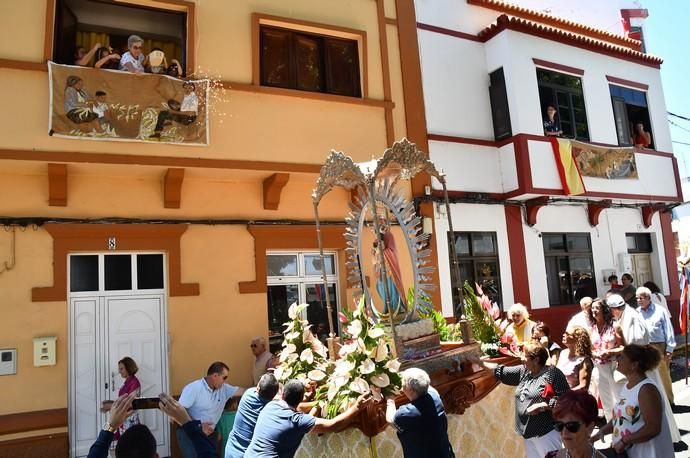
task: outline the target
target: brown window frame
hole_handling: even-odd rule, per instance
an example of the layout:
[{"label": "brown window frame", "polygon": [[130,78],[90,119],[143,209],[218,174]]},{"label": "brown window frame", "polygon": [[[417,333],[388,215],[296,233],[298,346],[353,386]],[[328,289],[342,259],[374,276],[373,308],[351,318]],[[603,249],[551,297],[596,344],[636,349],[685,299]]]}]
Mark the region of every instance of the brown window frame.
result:
[{"label": "brown window frame", "polygon": [[[326,100],[367,100],[369,96],[368,91],[368,76],[367,35],[366,31],[328,24],[324,24],[269,15],[261,13],[252,13],[252,86],[265,88],[274,93],[283,93],[287,95],[304,94],[311,94],[309,98],[322,98]],[[322,91],[301,90],[297,88],[266,85],[262,84],[261,71],[261,30],[263,26],[290,31],[296,34],[334,39],[355,41],[357,45],[357,54],[358,64],[356,68],[359,79],[359,95],[354,96]]]},{"label": "brown window frame", "polygon": [[[357,40],[312,33],[287,28],[261,24],[259,28],[260,38],[260,84],[263,86],[322,93],[358,98],[362,98],[362,91],[359,58],[359,44]],[[268,32],[283,36],[286,41],[286,52],[288,81],[284,84],[278,84],[269,82],[264,63],[264,40]],[[347,42],[350,46],[354,45],[354,64],[348,69],[354,85],[346,91],[339,91],[334,87],[333,76],[335,72],[332,68],[331,62],[332,56],[330,50],[334,45]],[[305,82],[300,79],[300,66],[298,49],[300,42],[310,42],[315,47],[319,62],[320,88],[308,88]]]}]

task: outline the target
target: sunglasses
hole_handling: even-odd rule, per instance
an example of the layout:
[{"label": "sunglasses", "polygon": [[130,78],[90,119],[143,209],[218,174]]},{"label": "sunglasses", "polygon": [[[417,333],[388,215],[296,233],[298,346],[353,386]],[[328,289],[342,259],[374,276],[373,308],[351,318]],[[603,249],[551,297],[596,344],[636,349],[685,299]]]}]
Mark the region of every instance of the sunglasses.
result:
[{"label": "sunglasses", "polygon": [[564,428],[568,431],[572,433],[576,433],[581,429],[582,423],[577,421],[565,422],[554,421],[554,428],[557,432],[561,432]]},{"label": "sunglasses", "polygon": [[250,344],[251,349],[252,348],[255,348],[259,345],[255,344]]}]

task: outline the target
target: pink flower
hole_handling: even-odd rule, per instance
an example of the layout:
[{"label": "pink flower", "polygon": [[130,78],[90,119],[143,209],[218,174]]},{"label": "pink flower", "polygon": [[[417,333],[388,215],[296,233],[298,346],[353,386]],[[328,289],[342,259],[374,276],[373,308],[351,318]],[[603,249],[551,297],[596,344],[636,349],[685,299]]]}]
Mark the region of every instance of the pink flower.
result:
[{"label": "pink flower", "polygon": [[338,312],[338,318],[341,323],[346,323],[349,321],[347,317],[344,313],[340,312]]}]

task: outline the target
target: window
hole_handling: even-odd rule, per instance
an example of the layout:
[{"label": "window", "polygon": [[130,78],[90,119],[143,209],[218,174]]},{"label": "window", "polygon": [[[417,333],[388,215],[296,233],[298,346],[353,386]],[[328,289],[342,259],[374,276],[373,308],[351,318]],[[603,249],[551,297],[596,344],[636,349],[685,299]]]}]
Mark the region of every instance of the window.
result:
[{"label": "window", "polygon": [[[473,285],[478,283],[487,295],[502,308],[502,300],[498,254],[496,236],[496,232],[455,232],[454,240],[450,233],[448,233],[449,245],[450,250],[455,250],[458,260],[461,282],[468,281]],[[453,304],[459,304],[459,298],[457,294],[458,282],[455,275],[456,271],[453,264],[452,254],[450,258],[451,272],[451,279],[453,295]]]},{"label": "window", "polygon": [[[306,252],[298,252],[292,253],[276,252],[267,254],[267,291],[269,334],[269,344],[272,352],[279,348],[282,343],[283,337],[284,323],[288,321],[288,307],[294,303],[309,303],[305,317],[313,327],[312,330],[321,338],[325,338],[328,332],[328,318],[322,273],[320,253]],[[333,323],[336,328],[334,332],[338,333],[337,327],[339,322],[337,318],[338,304],[337,258],[335,253],[325,253],[325,268],[327,276],[328,289],[327,293],[331,302]]]},{"label": "window", "polygon": [[590,238],[590,234],[566,233],[543,233],[542,237],[545,257],[549,301],[551,305],[566,305],[578,303],[580,299],[587,296],[595,298],[597,294]]},{"label": "window", "polygon": [[88,292],[157,290],[164,289],[164,254],[119,254],[75,254],[69,256],[69,285],[71,293]]},{"label": "window", "polygon": [[504,75],[503,68],[499,68],[490,74],[490,85],[489,90],[495,140],[500,140],[512,136],[512,129]]},{"label": "window", "polygon": [[646,132],[650,133],[651,141],[649,148],[654,149],[653,142],[654,138],[651,134],[651,125],[646,96],[645,92],[615,85],[609,85],[618,140],[618,144],[622,146],[631,146],[635,143],[634,140],[637,130],[637,125],[641,124]]},{"label": "window", "polygon": [[260,29],[260,85],[356,97],[361,97],[360,74],[358,42],[355,40],[331,37],[292,30],[262,25]]},{"label": "window", "polygon": [[652,249],[651,238],[649,233],[626,233],[626,238],[627,250],[629,254],[651,253]]},{"label": "window", "polygon": [[587,120],[581,78],[565,74],[538,68],[537,73],[540,101],[542,112],[542,119],[546,119],[546,110],[548,105],[552,105],[557,108],[557,119],[563,132],[563,137],[573,138],[584,141],[588,141],[589,137]]},{"label": "window", "polygon": [[[76,50],[82,46],[87,52],[98,43],[120,55],[127,51],[127,38],[135,33],[144,39],[144,52],[148,53],[155,48],[162,49],[169,65],[174,58],[186,69],[187,57],[187,13],[183,11],[175,11],[122,3],[84,0],[56,0],[55,23],[53,41],[53,60],[58,63],[67,64],[74,64]],[[93,65],[96,61],[92,56],[89,65]]]}]

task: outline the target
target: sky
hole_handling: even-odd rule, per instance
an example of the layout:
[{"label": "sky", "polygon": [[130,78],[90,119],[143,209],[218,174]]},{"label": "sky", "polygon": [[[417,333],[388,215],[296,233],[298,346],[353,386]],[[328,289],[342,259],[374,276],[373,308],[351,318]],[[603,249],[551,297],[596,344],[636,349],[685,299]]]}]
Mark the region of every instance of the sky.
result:
[{"label": "sky", "polygon": [[[641,0],[642,6],[649,10],[649,15],[644,24],[647,52],[662,57],[664,61],[661,67],[661,73],[667,111],[690,118],[690,0]],[[669,116],[669,120],[677,125],[670,124],[674,152],[678,159],[681,178],[690,177],[690,122]]]}]

